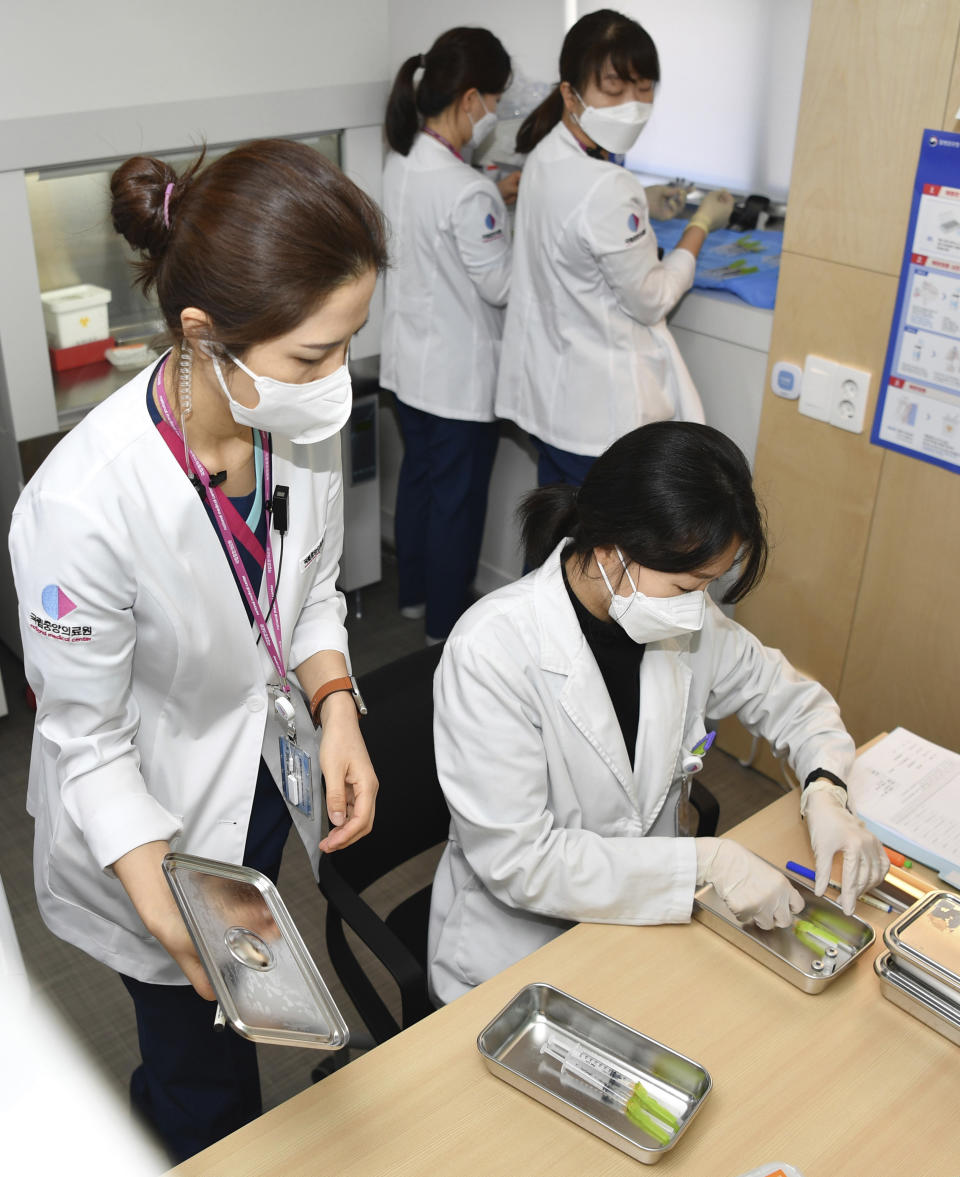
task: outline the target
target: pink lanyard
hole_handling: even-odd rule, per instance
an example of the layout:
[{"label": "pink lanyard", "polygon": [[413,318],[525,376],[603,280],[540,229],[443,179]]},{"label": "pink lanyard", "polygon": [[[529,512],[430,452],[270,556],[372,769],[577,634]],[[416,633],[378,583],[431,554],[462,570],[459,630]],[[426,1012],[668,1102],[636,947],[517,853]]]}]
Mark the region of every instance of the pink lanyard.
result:
[{"label": "pink lanyard", "polygon": [[428,127],[424,126],[422,129],[424,133],[433,138],[444,146],[455,155],[457,159],[463,162],[463,157],[459,151],[443,136]]},{"label": "pink lanyard", "polygon": [[[209,473],[192,452],[188,450],[190,464],[206,491],[206,500],[210,503],[216,524],[233,569],[285,693],[290,691],[283,661],[281,627],[276,592],[276,583],[269,531],[265,551],[229,499],[219,488],[211,486]],[[235,534],[259,562],[258,552],[262,551],[268,601],[273,601],[270,616],[273,632],[265,619],[245,566],[238,550]],[[180,442],[184,443],[183,435],[176,423],[165,392],[163,377],[167,360],[165,355],[155,381],[159,404],[166,424]],[[262,430],[260,434],[264,464],[264,498],[269,501],[271,490],[271,456],[268,436]],[[168,446],[183,470],[187,473],[184,456],[171,446],[167,437]]]}]

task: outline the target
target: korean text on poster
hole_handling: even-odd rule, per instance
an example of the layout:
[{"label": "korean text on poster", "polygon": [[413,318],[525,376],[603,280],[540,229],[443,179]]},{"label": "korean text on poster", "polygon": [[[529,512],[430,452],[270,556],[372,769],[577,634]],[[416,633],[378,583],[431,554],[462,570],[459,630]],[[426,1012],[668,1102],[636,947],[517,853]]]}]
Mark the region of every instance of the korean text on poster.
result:
[{"label": "korean text on poster", "polygon": [[912,206],[888,348],[871,438],[877,444],[960,472],[960,134],[925,129],[917,171]]}]

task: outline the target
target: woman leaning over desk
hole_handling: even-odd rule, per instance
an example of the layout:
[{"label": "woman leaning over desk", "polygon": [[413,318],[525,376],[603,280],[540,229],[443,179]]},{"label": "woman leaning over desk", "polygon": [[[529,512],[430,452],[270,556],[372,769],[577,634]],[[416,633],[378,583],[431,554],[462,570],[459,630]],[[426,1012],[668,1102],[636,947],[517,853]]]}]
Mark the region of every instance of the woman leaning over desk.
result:
[{"label": "woman leaning over desk", "polygon": [[595,458],[618,437],[651,420],[704,420],[698,393],[664,319],[693,283],[696,260],[708,232],[726,225],[734,204],[728,192],[708,193],[674,250],[661,261],[649,218],[671,218],[685,206],[685,188],[664,186],[646,188],[622,163],[651,114],[660,65],[655,44],[640,24],[617,12],[604,8],[583,17],[567,32],[559,59],[560,84],[520,127],[516,150],[528,154],[517,209],[513,286],[506,318],[495,410],[530,433],[539,453],[538,485],[559,482],[579,484]]},{"label": "woman leaning over desk", "polygon": [[[51,931],[119,972],[135,1003],[143,1062],[131,1079],[131,1097],[179,1161],[260,1114],[256,1048],[234,1033],[214,1034],[212,990],[160,869],[168,849],[253,866],[276,880],[287,832],[294,823],[313,862],[370,831],[377,784],[361,735],[348,672],[344,601],[335,588],[343,529],[339,430],[351,413],[348,341],[362,325],[386,248],[377,206],[307,145],[270,140],[251,143],[179,176],[161,160],[137,156],[121,166],[111,179],[113,225],[140,254],[139,281],[155,290],[173,347],[91,413],[58,445],[24,491],[14,513],[10,543],[20,607],[26,673],[38,699],[27,806],[35,820],[35,878],[40,912]],[[298,790],[280,776],[280,737],[301,767]],[[321,770],[331,828],[322,840]],[[323,730],[318,746],[310,713]]]},{"label": "woman leaning over desk", "polygon": [[735,714],[750,731],[766,738],[805,784],[800,804],[815,856],[818,895],[824,893],[835,852],[843,855],[842,905],[851,913],[858,895],[884,877],[888,864],[880,844],[849,811],[843,781],[855,752],[832,697],[722,612],[704,592],[711,582],[737,568],[725,602],[738,602],[761,580],[767,541],[745,458],[727,437],[704,424],[661,421],[628,433],[597,459],[580,489],[559,485],[532,492],[521,507],[527,561],[536,571],[476,603],[457,624],[446,645],[435,682],[435,740],[439,777],[452,815],[450,837],[434,879],[429,934],[430,981],[436,997],[448,1002],[555,937],[577,920],[640,925],[689,921],[695,888],[709,881],[739,918],[765,928],[788,925],[803,901],[781,874],[731,839],[688,837],[686,788],[708,720]]},{"label": "woman leaning over desk", "polygon": [[498,38],[483,28],[454,28],[441,35],[425,55],[412,57],[400,68],[386,109],[385,127],[390,148],[383,175],[384,210],[391,228],[392,266],[386,276],[380,383],[394,393],[405,448],[398,484],[395,522],[400,610],[409,617],[424,616],[427,641],[444,639],[467,604],[482,541],[489,480],[499,435],[493,407],[503,314],[510,287],[511,253],[503,194],[516,195],[516,176],[502,182],[502,189],[466,163],[462,152],[486,139],[497,122],[496,109],[511,72],[510,58]]}]

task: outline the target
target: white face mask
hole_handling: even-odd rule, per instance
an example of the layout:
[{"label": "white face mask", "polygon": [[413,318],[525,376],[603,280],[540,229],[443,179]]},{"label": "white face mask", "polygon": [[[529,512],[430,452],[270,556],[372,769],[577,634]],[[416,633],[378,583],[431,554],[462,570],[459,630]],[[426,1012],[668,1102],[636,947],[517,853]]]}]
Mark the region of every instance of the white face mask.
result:
[{"label": "white face mask", "polygon": [[347,366],[343,365],[328,376],[303,384],[281,382],[268,377],[257,376],[229,352],[231,361],[250,377],[259,396],[259,403],[251,408],[240,404],[231,396],[216,357],[211,357],[218,382],[227,399],[233,419],[239,423],[286,437],[297,444],[310,444],[321,441],[337,433],[349,419],[352,406],[352,382]]},{"label": "white face mask", "polygon": [[615,154],[625,154],[633,145],[652,114],[653,104],[636,101],[629,101],[614,106],[596,107],[586,105],[580,95],[573,90],[585,108],[578,115],[572,116],[583,133],[605,150]]},{"label": "white face mask", "polygon": [[[485,109],[485,113],[476,122],[467,110],[472,126],[472,132],[467,144],[474,148],[478,148],[493,130],[499,120],[496,112]],[[481,96],[481,103],[485,106]]]},{"label": "white face mask", "polygon": [[608,613],[639,645],[699,631],[703,625],[705,613],[705,593],[699,590],[663,598],[648,597],[638,590],[630,574],[621,552],[617,547],[617,553],[633,591],[630,596],[621,596],[616,593],[599,559],[597,563],[606,586],[612,595]]}]

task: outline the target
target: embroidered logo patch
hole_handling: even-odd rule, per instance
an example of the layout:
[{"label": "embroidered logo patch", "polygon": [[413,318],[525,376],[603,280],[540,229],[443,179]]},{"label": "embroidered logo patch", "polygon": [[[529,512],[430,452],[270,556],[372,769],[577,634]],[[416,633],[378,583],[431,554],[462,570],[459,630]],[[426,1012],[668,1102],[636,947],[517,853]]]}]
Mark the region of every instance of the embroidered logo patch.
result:
[{"label": "embroidered logo patch", "polygon": [[52,584],[44,587],[41,593],[41,605],[46,617],[32,611],[29,615],[30,629],[43,636],[70,643],[91,641],[93,633],[92,626],[63,623],[61,619],[74,612],[78,607],[57,584]]},{"label": "embroidered logo patch", "polygon": [[63,591],[57,584],[51,584],[44,587],[41,594],[41,604],[47,616],[58,621],[78,607]]},{"label": "embroidered logo patch", "polygon": [[627,220],[628,235],[625,240],[625,244],[630,244],[637,240],[641,239],[646,233],[646,228],[643,224],[641,218],[635,213],[630,213]]},{"label": "embroidered logo patch", "polygon": [[321,538],[315,545],[300,561],[301,572],[305,571],[320,555],[322,551],[325,539]]},{"label": "embroidered logo patch", "polygon": [[501,228],[498,226],[496,218],[492,213],[488,213],[484,219],[484,225],[487,231],[482,236],[482,241],[487,242],[501,238],[503,234]]}]

